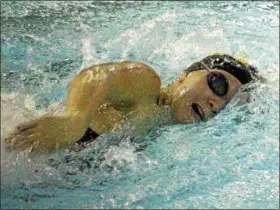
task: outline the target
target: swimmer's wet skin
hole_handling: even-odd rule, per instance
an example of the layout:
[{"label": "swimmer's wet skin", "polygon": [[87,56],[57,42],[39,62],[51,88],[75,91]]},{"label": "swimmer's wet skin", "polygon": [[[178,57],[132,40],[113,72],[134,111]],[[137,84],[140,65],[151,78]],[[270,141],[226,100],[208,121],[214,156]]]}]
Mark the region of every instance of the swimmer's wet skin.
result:
[{"label": "swimmer's wet skin", "polygon": [[134,132],[136,135],[145,133],[151,129],[152,127],[168,123],[163,117],[166,112],[170,111],[172,118],[170,123],[180,123],[185,124],[194,122],[200,120],[204,120],[217,114],[229,101],[241,86],[252,81],[257,78],[256,69],[247,63],[241,62],[229,55],[223,54],[214,54],[205,58],[200,61],[193,64],[180,75],[178,79],[166,87],[161,87],[161,81],[154,69],[147,65],[139,62],[131,61],[101,64],[92,66],[81,71],[72,81],[69,87],[66,102],[66,111],[64,115],[58,116],[43,116],[28,123],[19,125],[11,135],[5,140],[11,149],[28,149],[38,152],[51,152],[58,148],[66,147],[77,142],[84,142],[89,136],[96,137],[101,134],[115,130],[120,129],[125,122],[129,123],[135,128]]}]

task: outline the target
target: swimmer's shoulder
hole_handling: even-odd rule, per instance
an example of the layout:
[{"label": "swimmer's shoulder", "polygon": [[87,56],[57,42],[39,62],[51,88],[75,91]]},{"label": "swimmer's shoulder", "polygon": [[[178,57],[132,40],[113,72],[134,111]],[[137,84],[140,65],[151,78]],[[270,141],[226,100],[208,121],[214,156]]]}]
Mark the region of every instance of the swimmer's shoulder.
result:
[{"label": "swimmer's shoulder", "polygon": [[126,60],[127,61],[115,62],[103,63],[99,64],[95,64],[89,67],[83,69],[81,72],[92,71],[98,71],[102,69],[102,70],[107,71],[118,71],[116,72],[131,70],[146,73],[144,74],[149,74],[154,78],[158,80],[160,80],[160,77],[152,67],[142,62],[138,61]]},{"label": "swimmer's shoulder", "polygon": [[155,69],[154,69],[150,66],[144,63],[139,61],[134,61],[129,60],[125,61],[119,62],[119,65],[125,70],[130,70],[144,72],[145,74],[149,74],[154,78],[158,80],[160,80],[160,78],[158,74],[156,73]]},{"label": "swimmer's shoulder", "polygon": [[142,62],[138,61],[126,60],[127,61],[118,62],[119,64],[124,66],[129,69],[136,68],[136,69],[140,68],[141,70],[141,68],[145,69],[149,69],[153,71],[155,70],[150,66]]}]

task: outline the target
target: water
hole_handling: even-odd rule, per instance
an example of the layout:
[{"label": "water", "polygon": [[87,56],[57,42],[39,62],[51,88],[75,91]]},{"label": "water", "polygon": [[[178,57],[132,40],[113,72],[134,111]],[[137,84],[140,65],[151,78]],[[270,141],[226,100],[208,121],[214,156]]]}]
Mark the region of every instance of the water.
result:
[{"label": "water", "polygon": [[63,111],[63,99],[66,94],[69,81],[84,67],[97,63],[132,59],[141,61],[154,67],[165,85],[177,78],[181,71],[194,62],[214,52],[222,52],[246,56],[249,62],[258,67],[266,82],[253,83],[249,103],[244,103],[247,93],[241,90],[221,113],[214,118],[207,121],[188,125],[176,125],[157,128],[144,137],[138,138],[129,137],[129,127],[118,134],[106,134],[101,136],[94,145],[84,148],[73,148],[60,151],[50,155],[42,155],[31,159],[24,153],[9,153],[1,144],[1,208],[25,208],[29,209],[54,208],[227,208],[264,208],[275,209],[279,208],[279,2],[103,2],[57,2],[53,1],[39,2],[9,2],[1,1],[1,139],[8,135],[12,128],[19,123],[46,112],[57,113]]}]

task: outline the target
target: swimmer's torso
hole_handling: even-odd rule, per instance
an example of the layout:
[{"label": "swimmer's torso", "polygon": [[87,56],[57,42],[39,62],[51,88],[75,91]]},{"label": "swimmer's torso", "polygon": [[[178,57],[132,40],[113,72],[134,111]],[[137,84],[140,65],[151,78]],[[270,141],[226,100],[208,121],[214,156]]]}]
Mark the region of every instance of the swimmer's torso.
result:
[{"label": "swimmer's torso", "polygon": [[98,81],[106,79],[109,74],[113,74],[113,75],[106,98],[98,113],[93,116],[90,126],[90,128],[99,134],[109,131],[121,124],[126,119],[139,118],[142,109],[146,114],[148,108],[151,115],[156,114],[160,108],[156,105],[160,91],[161,83],[160,78],[152,68],[140,62],[128,61],[115,63],[109,63],[97,65],[81,70],[89,76],[84,77],[98,87]]}]

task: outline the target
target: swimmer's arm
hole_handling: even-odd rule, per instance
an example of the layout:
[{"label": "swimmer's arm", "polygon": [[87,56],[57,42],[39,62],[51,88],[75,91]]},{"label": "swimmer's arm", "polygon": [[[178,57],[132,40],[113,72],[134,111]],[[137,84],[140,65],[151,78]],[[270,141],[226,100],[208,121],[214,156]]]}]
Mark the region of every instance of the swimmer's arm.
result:
[{"label": "swimmer's arm", "polygon": [[111,76],[104,80],[100,81],[100,84],[94,83],[91,79],[91,69],[86,69],[77,75],[72,81],[69,88],[67,98],[66,112],[65,115],[57,116],[43,116],[30,122],[22,124],[16,128],[15,132],[6,139],[8,146],[12,149],[20,149],[31,148],[35,151],[42,151],[51,152],[58,148],[61,148],[69,145],[81,138],[90,124],[93,115],[97,112],[99,107],[104,101],[110,84]]}]

